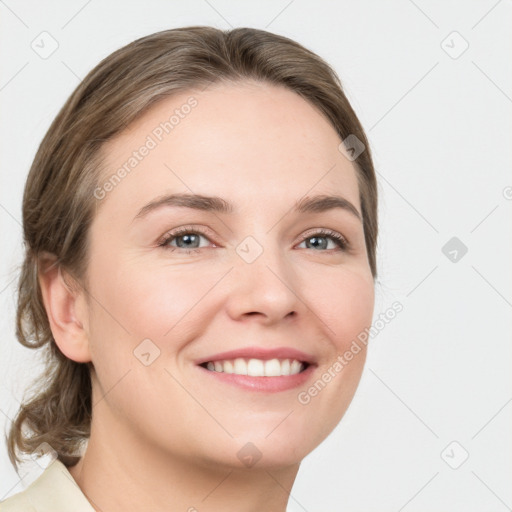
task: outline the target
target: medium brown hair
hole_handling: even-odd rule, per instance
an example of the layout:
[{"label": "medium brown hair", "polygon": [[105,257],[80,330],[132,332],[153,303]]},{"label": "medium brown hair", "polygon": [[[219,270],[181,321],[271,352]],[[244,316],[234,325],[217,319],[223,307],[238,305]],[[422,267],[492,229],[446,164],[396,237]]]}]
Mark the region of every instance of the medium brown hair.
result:
[{"label": "medium brown hair", "polygon": [[43,269],[43,255],[54,255],[53,264],[67,272],[87,292],[88,232],[98,207],[94,192],[100,181],[103,159],[99,156],[102,145],[128,126],[159,100],[176,93],[207,86],[212,83],[252,80],[285,87],[301,96],[326,116],[342,140],[353,134],[365,145],[365,149],[354,162],[357,173],[367,254],[372,274],[376,279],[377,211],[377,184],[369,144],[359,121],[344,93],[338,76],[323,59],[291,39],[255,28],[240,28],[224,31],[205,26],[193,26],[162,31],[136,40],[109,55],[91,70],[68,99],[50,126],[37,151],[26,182],[22,205],[25,254],[21,267],[17,290],[16,336],[21,344],[30,348],[43,348],[45,356],[45,371],[35,383],[30,396],[25,398],[9,430],[7,441],[9,457],[17,471],[21,453],[30,454],[47,442],[65,465],[73,465],[79,460],[81,444],[89,438],[92,413],[90,372],[93,363],[78,363],[69,359],[60,352],[52,335],[39,284],[39,276]]}]

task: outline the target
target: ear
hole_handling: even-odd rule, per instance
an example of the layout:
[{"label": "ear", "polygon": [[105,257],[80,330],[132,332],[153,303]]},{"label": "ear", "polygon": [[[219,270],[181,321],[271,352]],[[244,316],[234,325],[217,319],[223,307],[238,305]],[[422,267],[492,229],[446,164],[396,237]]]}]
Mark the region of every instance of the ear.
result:
[{"label": "ear", "polygon": [[47,253],[39,258],[38,265],[38,279],[44,304],[53,336],[57,345],[62,353],[71,360],[83,363],[91,361],[89,341],[84,325],[87,312],[87,303],[84,292],[68,272],[61,270],[61,265],[55,256]]}]

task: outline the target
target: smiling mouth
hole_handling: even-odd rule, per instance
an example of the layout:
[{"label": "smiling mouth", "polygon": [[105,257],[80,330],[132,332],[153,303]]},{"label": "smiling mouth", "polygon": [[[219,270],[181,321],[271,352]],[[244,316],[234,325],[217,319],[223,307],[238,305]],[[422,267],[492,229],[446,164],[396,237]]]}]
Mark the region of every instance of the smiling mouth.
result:
[{"label": "smiling mouth", "polygon": [[295,375],[303,372],[310,366],[309,363],[293,359],[280,359],[276,358],[268,360],[264,360],[253,358],[238,358],[206,362],[199,365],[207,370],[220,373],[258,377],[278,377]]}]

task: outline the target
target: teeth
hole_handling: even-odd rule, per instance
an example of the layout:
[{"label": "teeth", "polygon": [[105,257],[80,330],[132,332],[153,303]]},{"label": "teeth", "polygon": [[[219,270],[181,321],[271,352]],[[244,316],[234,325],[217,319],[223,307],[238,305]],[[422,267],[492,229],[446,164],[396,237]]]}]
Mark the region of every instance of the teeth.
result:
[{"label": "teeth", "polygon": [[247,374],[250,376],[256,376],[256,377],[265,375],[265,364],[262,360],[254,359],[250,359],[247,365]]},{"label": "teeth", "polygon": [[247,375],[247,364],[245,360],[240,358],[236,358],[234,362],[234,371],[233,373],[240,375]]},{"label": "teeth", "polygon": [[278,359],[271,359],[273,360],[266,361],[265,364],[265,376],[280,376],[281,374],[281,365]]},{"label": "teeth", "polygon": [[282,360],[276,359],[266,360],[237,358],[238,359],[210,362],[207,363],[207,369],[211,371],[221,372],[230,374],[245,375],[256,377],[268,376],[269,377],[294,375],[301,372],[304,368],[304,364],[297,360],[286,359]]},{"label": "teeth", "polygon": [[299,361],[295,360],[293,360],[291,364],[291,374],[295,374],[300,372],[302,365]]}]

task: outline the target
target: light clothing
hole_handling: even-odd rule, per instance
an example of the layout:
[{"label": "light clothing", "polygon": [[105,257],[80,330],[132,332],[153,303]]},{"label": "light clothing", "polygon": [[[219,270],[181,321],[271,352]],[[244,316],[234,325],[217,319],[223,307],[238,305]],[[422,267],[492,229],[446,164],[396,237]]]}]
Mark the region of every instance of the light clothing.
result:
[{"label": "light clothing", "polygon": [[[56,459],[45,469],[41,475],[24,490],[0,502],[0,512],[96,512],[63,463]],[[287,508],[287,512],[298,510],[294,508]]]},{"label": "light clothing", "polygon": [[56,459],[46,468],[41,475],[24,490],[0,502],[0,512],[96,512],[81,490],[64,464]]}]

